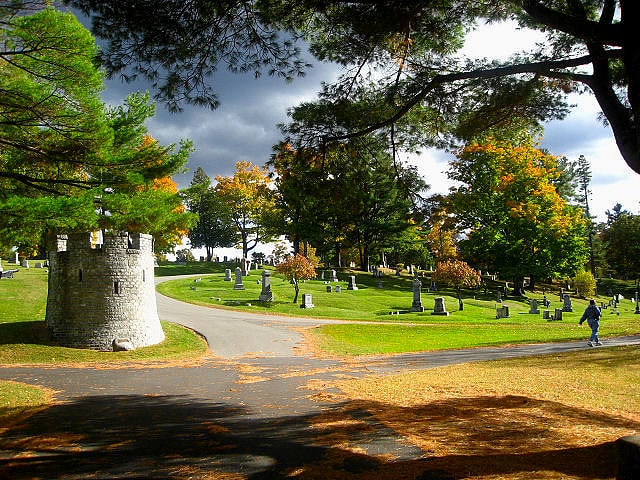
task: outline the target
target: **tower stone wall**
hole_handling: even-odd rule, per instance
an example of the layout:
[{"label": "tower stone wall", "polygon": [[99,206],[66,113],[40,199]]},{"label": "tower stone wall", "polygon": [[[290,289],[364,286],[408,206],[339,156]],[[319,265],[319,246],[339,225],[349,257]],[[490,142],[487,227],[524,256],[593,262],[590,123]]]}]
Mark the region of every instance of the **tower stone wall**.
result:
[{"label": "tower stone wall", "polygon": [[89,233],[57,237],[56,249],[49,254],[49,275],[46,324],[52,338],[64,346],[102,350],[111,350],[114,339],[127,339],[137,348],[155,344],[165,340],[157,313],[154,278],[153,239],[151,235],[120,232],[104,236],[102,244],[92,246]]}]

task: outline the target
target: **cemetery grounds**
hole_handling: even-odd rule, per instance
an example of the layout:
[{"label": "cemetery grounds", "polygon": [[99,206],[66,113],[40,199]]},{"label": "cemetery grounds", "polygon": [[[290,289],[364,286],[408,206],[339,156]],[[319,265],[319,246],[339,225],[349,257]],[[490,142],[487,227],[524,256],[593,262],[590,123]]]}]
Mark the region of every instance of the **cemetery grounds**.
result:
[{"label": "cemetery grounds", "polygon": [[[475,471],[483,471],[482,461],[492,474],[475,478],[531,478],[531,469],[518,464],[548,465],[548,471],[535,472],[535,478],[605,478],[615,438],[640,432],[640,353],[637,347],[590,349],[584,351],[541,357],[474,363],[375,378],[347,379],[335,385],[342,393],[334,395],[336,401],[348,401],[350,406],[361,404],[379,420],[428,453],[433,470],[442,460],[442,471],[464,475],[464,469],[472,465]],[[528,304],[507,298],[511,313],[510,319],[495,319],[496,302],[490,294],[465,297],[465,312],[457,312],[457,300],[446,291],[423,294],[424,313],[408,313],[412,298],[410,279],[386,276],[381,289],[370,276],[356,272],[359,290],[328,294],[324,281],[310,281],[301,286],[301,293],[312,293],[315,308],[302,313],[323,318],[339,318],[357,323],[325,326],[307,331],[308,347],[315,355],[349,357],[354,364],[366,365],[368,355],[507,344],[575,340],[586,340],[589,330],[576,324],[587,302],[573,299],[574,313],[565,313],[562,322],[543,322],[540,316],[527,315]],[[0,364],[92,362],[104,361],[104,353],[89,352],[99,358],[86,358],[84,353],[44,344],[34,337],[43,320],[47,278],[40,271],[20,271],[10,289],[0,283],[0,327],[3,333],[0,345]],[[256,301],[260,292],[259,270],[246,277],[246,290],[234,291],[223,279],[225,274],[202,272],[194,289],[194,278],[168,282],[160,286],[164,293],[187,301],[224,308],[290,315],[301,314],[299,307],[291,304],[294,289],[274,275],[272,279],[275,301],[262,305]],[[18,385],[0,385],[0,417],[4,423],[45,407],[51,400],[51,393]],[[605,343],[608,337],[640,333],[640,315],[634,315],[630,300],[604,312],[601,335]],[[333,411],[330,416],[317,418],[316,429],[334,428],[333,442],[340,445],[342,434],[368,428],[364,424]],[[429,313],[435,295],[443,296],[451,316],[435,319]],[[361,475],[344,478],[398,478],[399,471],[380,463],[373,476]],[[191,346],[167,352],[171,362],[190,351]],[[140,361],[163,362],[163,349],[147,357]],[[415,478],[411,469],[423,468],[406,461],[404,478]],[[326,477],[321,464],[307,471]],[[560,305],[559,295],[547,293],[553,304]],[[31,359],[16,355],[15,349],[35,356]],[[191,359],[203,354],[201,349]]]}]

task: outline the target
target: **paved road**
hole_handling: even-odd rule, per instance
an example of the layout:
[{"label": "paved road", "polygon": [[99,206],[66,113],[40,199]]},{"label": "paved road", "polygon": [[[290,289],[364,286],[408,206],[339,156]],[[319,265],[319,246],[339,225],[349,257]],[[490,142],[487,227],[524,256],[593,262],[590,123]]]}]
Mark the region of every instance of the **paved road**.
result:
[{"label": "paved road", "polygon": [[[396,459],[399,474],[409,464],[424,461],[424,452],[376,421],[361,404],[348,403],[331,385],[336,380],[370,374],[382,374],[478,360],[584,349],[584,342],[465,350],[368,358],[357,364],[299,354],[302,338],[295,328],[319,324],[319,320],[249,314],[190,305],[157,295],[159,317],[194,328],[207,338],[214,355],[199,364],[158,368],[133,366],[117,368],[44,368],[16,367],[0,368],[0,378],[44,386],[56,391],[57,404],[23,421],[0,431],[0,478],[20,479],[25,478],[211,478],[211,471],[242,475],[229,478],[283,479],[330,464],[334,472],[365,475],[381,466],[376,455],[384,454]],[[607,340],[607,345],[640,344],[640,337]],[[314,427],[323,418],[335,426],[321,429]]]},{"label": "paved road", "polygon": [[[222,358],[232,359],[250,356],[290,357],[295,355],[295,349],[302,343],[302,335],[294,330],[299,327],[307,327],[324,323],[337,323],[332,321],[246,313],[237,311],[200,307],[175,300],[158,293],[157,298],[158,310],[160,318],[184,325],[197,331],[206,338],[213,353]],[[160,277],[155,279],[157,284],[177,277]]]}]

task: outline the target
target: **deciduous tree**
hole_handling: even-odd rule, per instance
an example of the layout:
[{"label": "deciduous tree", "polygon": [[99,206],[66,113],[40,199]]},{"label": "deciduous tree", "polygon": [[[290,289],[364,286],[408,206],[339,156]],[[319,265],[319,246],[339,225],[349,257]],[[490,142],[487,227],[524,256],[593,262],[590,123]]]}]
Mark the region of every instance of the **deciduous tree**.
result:
[{"label": "deciduous tree", "polygon": [[559,175],[556,158],[535,148],[531,142],[513,146],[507,143],[490,141],[482,144],[472,143],[460,150],[451,165],[448,177],[461,183],[449,196],[449,206],[461,229],[468,231],[467,238],[460,242],[463,258],[480,268],[499,271],[501,275],[514,281],[516,294],[521,294],[524,276],[531,276],[531,289],[535,284],[535,279],[557,277],[570,277],[583,267],[587,252],[585,234],[586,221],[582,209],[567,204],[558,193],[551,180]]},{"label": "deciduous tree", "polygon": [[236,162],[236,168],[233,176],[225,177],[219,175],[215,177],[216,181],[215,192],[229,211],[236,229],[239,235],[243,253],[243,258],[248,258],[249,252],[255,248],[259,243],[272,241],[274,234],[269,227],[274,223],[270,217],[274,214],[275,207],[274,194],[270,187],[271,181],[268,175],[268,171],[247,161]]},{"label": "deciduous tree", "polygon": [[314,268],[310,261],[305,257],[298,253],[293,256],[289,256],[281,263],[276,266],[276,271],[286,277],[294,287],[295,293],[293,304],[297,303],[299,292],[299,280],[316,278],[316,273]]},{"label": "deciduous tree", "polygon": [[459,304],[459,310],[463,310],[462,288],[475,288],[480,286],[481,280],[480,273],[468,265],[466,262],[458,260],[448,260],[443,262],[439,262],[435,271],[432,277],[433,281],[440,282],[452,286],[456,291]]}]

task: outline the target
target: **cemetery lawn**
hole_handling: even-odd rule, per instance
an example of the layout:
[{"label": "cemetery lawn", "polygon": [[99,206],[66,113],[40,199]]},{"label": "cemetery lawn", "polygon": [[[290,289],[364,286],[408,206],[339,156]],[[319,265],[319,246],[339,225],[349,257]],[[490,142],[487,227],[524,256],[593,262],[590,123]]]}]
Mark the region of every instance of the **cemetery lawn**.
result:
[{"label": "cemetery lawn", "polygon": [[44,320],[46,306],[47,284],[47,272],[43,269],[27,269],[21,268],[12,279],[0,279],[0,364],[53,364],[60,365],[90,363],[98,363],[102,366],[113,366],[124,363],[130,365],[137,362],[156,363],[194,361],[208,353],[208,347],[202,338],[190,330],[169,322],[161,322],[166,338],[162,343],[128,352],[101,352],[90,350],[60,347],[47,341]]},{"label": "cemetery lawn", "polygon": [[[445,289],[432,293],[423,288],[422,301],[425,311],[420,313],[410,312],[413,296],[410,276],[388,275],[382,278],[382,288],[378,288],[378,281],[365,272],[339,273],[340,282],[329,284],[320,280],[307,281],[300,284],[300,299],[303,293],[311,293],[314,309],[301,309],[299,304],[293,304],[294,289],[285,279],[274,272],[271,277],[271,285],[274,296],[274,302],[259,302],[261,271],[256,269],[243,279],[244,290],[233,290],[235,280],[224,282],[224,266],[218,266],[219,273],[168,281],[156,286],[159,292],[170,297],[196,304],[219,308],[237,309],[258,313],[345,320],[353,323],[325,325],[306,331],[312,343],[325,353],[341,355],[391,354],[395,353],[517,344],[587,340],[591,330],[585,324],[578,326],[578,322],[588,302],[582,299],[572,299],[574,312],[563,312],[563,321],[547,321],[540,315],[529,314],[529,303],[524,299],[512,297],[506,299],[503,304],[509,306],[510,318],[496,319],[497,292],[468,291],[463,294],[464,309],[459,311],[455,292]],[[635,305],[628,299],[622,302],[617,310],[609,309],[603,310],[600,334],[605,343],[607,337],[640,334],[640,315],[634,315]],[[431,316],[436,295],[444,297],[449,316]],[[547,294],[552,309],[562,307],[559,290]],[[356,275],[358,290],[347,290],[347,275]],[[342,292],[327,292],[327,285],[341,286]],[[544,296],[541,292],[530,297],[541,301]],[[170,267],[165,274],[172,275]]]}]

